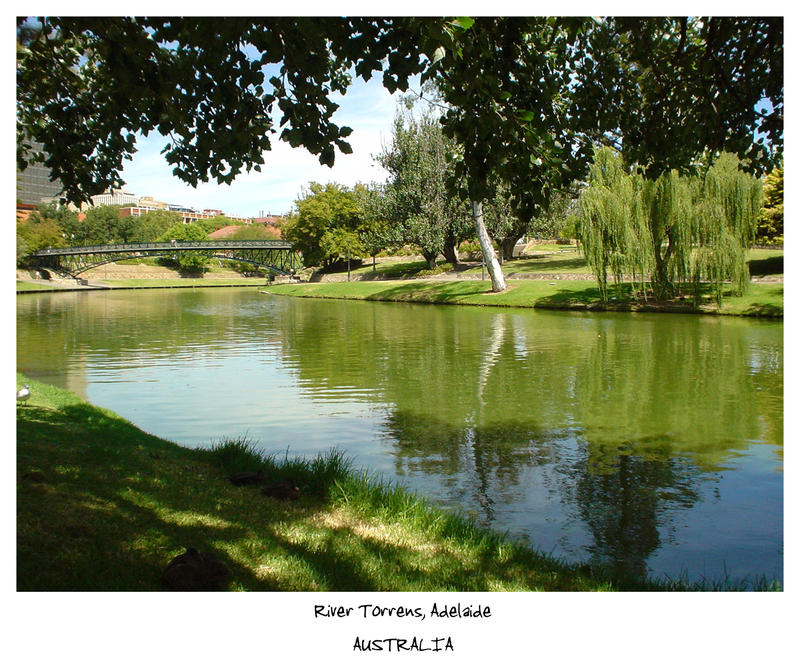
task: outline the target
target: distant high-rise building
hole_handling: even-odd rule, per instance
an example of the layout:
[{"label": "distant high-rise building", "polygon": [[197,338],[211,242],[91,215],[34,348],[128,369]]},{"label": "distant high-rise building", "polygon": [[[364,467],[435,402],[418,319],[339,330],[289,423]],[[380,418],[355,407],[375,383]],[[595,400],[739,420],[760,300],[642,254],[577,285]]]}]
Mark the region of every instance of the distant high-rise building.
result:
[{"label": "distant high-rise building", "polygon": [[[17,200],[27,204],[38,204],[49,201],[61,199],[63,190],[61,183],[57,180],[53,181],[50,180],[51,171],[44,163],[36,162],[30,163],[24,171],[17,170]],[[40,143],[31,141],[32,153],[46,153]]]}]

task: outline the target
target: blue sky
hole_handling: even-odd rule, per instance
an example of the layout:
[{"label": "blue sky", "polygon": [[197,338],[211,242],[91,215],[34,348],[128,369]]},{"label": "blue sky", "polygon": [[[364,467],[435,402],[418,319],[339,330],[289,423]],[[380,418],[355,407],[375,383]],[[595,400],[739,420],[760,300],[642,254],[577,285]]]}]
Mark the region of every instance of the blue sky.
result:
[{"label": "blue sky", "polygon": [[382,142],[388,143],[399,94],[391,95],[383,88],[381,76],[376,74],[368,83],[356,78],[344,98],[336,94],[332,99],[340,105],[333,118],[338,124],[350,126],[353,130],[348,140],[353,148],[353,154],[337,153],[334,168],[320,165],[316,157],[301,148],[292,149],[287,143],[273,138],[273,150],[266,155],[266,162],[261,172],[241,173],[231,185],[220,185],[210,181],[193,188],[172,175],[171,167],[160,153],[167,140],[156,132],[137,141],[138,151],[123,169],[124,188],[134,194],[151,196],[160,201],[182,204],[199,209],[214,208],[233,215],[254,216],[264,213],[282,214],[292,210],[294,201],[309,182],[336,182],[347,185],[363,182],[385,180],[387,174],[372,158],[381,151]]}]

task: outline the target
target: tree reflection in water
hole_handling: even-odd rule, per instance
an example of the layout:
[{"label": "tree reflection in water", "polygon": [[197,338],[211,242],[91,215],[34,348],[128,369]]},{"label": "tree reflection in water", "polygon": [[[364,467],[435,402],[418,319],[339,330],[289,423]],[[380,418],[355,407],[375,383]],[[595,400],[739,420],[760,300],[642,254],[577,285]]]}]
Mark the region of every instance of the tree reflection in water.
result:
[{"label": "tree reflection in water", "polygon": [[467,510],[478,510],[478,521],[488,524],[495,522],[497,505],[508,506],[520,499],[527,475],[535,471],[539,481],[549,481],[547,492],[566,513],[565,522],[578,516],[588,533],[589,539],[584,548],[592,562],[617,570],[645,575],[648,558],[671,536],[672,518],[677,510],[692,507],[699,497],[698,483],[704,478],[703,473],[686,460],[668,455],[654,456],[652,438],[618,448],[613,452],[601,446],[595,447],[574,437],[510,423],[487,427],[457,426],[429,416],[396,410],[385,419],[384,436],[393,444],[397,474],[420,472],[445,481],[450,488],[460,488],[459,499]]}]

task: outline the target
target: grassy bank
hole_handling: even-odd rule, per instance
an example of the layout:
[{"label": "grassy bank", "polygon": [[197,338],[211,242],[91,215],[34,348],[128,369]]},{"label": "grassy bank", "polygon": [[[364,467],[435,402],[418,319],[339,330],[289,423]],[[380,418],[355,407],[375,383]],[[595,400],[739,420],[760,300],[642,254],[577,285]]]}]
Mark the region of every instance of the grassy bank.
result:
[{"label": "grassy bank", "polygon": [[[504,274],[508,277],[542,277],[548,275],[577,275],[592,278],[592,272],[581,251],[574,246],[543,245],[531,244],[522,256],[506,262],[502,266]],[[402,258],[381,259],[373,266],[369,257],[361,265],[352,264],[351,279],[362,280],[405,279],[416,277],[424,277],[430,274],[425,260],[418,256],[407,256]],[[783,274],[783,250],[761,249],[750,249],[747,253],[747,261],[752,275]],[[460,277],[480,277],[482,269],[479,256],[473,255],[461,255],[466,259],[457,269]],[[440,259],[434,274],[453,271],[453,266]],[[337,272],[327,274],[343,276],[346,272],[342,265]]]},{"label": "grassy bank", "polygon": [[[644,583],[632,577],[610,578],[586,567],[570,566],[535,553],[499,535],[482,530],[466,520],[431,507],[420,498],[355,471],[340,454],[332,453],[310,461],[283,461],[258,453],[247,440],[221,441],[210,449],[187,449],[147,434],[110,411],[100,409],[59,388],[25,379],[18,373],[17,381],[30,383],[34,392],[26,404],[17,404],[17,590],[159,591],[162,571],[170,559],[190,547],[215,553],[232,569],[231,590],[454,591],[689,589],[682,583]],[[262,467],[269,482],[291,477],[302,488],[299,500],[285,501],[261,495],[258,486],[235,486],[225,477],[232,472]],[[694,585],[690,588],[714,588],[720,585]]]},{"label": "grassy bank", "polygon": [[64,281],[48,284],[23,280],[16,280],[16,292],[72,290],[84,290],[97,289],[97,283],[116,289],[180,288],[205,287],[243,287],[264,286],[265,278],[240,279],[234,278],[176,278],[146,278],[138,279],[134,278],[122,279],[92,280],[94,286],[83,287],[78,284]]},{"label": "grassy bank", "polygon": [[715,303],[707,302],[694,311],[689,300],[670,301],[665,303],[641,302],[631,296],[631,286],[623,286],[623,294],[618,300],[616,295],[607,305],[602,303],[597,285],[593,281],[577,280],[545,280],[509,281],[507,291],[496,294],[491,292],[491,282],[478,280],[457,281],[447,280],[418,280],[402,282],[339,282],[304,284],[285,284],[270,286],[266,291],[273,294],[292,296],[406,302],[557,309],[581,309],[623,311],[643,311],[696,312],[714,314],[783,317],[783,284],[751,284],[745,296],[736,298],[726,293],[721,309]]}]

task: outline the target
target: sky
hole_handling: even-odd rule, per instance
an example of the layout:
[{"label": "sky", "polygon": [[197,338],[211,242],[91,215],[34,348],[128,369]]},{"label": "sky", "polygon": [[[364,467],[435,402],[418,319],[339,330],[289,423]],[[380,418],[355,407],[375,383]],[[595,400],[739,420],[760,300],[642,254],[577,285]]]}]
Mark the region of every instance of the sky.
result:
[{"label": "sky", "polygon": [[172,175],[171,167],[160,153],[167,139],[156,132],[137,140],[137,152],[122,170],[124,189],[138,196],[151,196],[157,200],[201,209],[220,209],[226,214],[249,217],[267,214],[279,215],[289,212],[304,187],[313,181],[322,183],[335,182],[349,186],[359,182],[384,181],[388,173],[373,159],[391,139],[391,127],[400,94],[391,95],[384,87],[379,73],[366,82],[356,78],[344,98],[338,95],[330,97],[340,105],[333,118],[338,125],[351,127],[354,131],[347,139],[353,149],[352,155],[337,152],[334,166],[330,168],[319,164],[318,158],[302,148],[294,148],[274,137],[272,151],[268,152],[261,172],[243,172],[229,185],[209,181],[194,188]]}]

